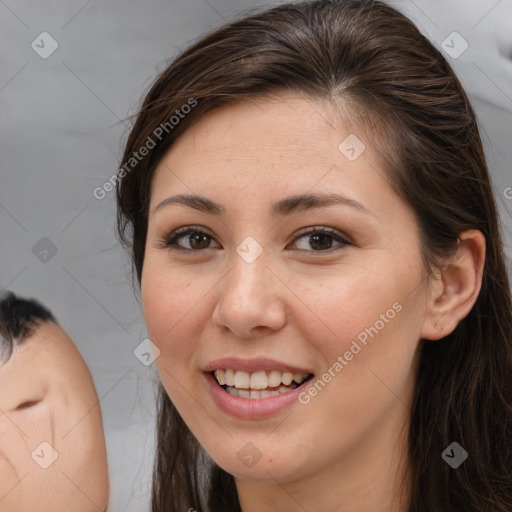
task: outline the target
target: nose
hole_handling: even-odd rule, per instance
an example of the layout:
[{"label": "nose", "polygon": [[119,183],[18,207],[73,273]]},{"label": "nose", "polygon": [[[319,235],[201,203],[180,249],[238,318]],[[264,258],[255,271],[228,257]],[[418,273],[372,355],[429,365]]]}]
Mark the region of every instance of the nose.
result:
[{"label": "nose", "polygon": [[268,262],[262,255],[252,263],[248,263],[235,254],[233,267],[219,284],[221,286],[217,302],[212,317],[215,326],[225,331],[230,331],[234,336],[244,339],[267,336],[283,328],[287,320],[287,309],[285,301],[286,287],[269,267]]}]

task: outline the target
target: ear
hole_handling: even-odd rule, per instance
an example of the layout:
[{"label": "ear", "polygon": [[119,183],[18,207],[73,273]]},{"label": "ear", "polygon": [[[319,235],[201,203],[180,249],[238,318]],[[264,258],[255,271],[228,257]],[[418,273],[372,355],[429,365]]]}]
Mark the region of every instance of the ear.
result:
[{"label": "ear", "polygon": [[421,332],[421,337],[425,339],[438,340],[452,333],[460,322],[468,315],[476,301],[481,289],[483,271],[486,253],[486,241],[484,235],[479,230],[467,230],[460,235],[457,250],[444,267],[441,273],[434,278],[431,285],[431,294],[427,304],[426,317]]}]

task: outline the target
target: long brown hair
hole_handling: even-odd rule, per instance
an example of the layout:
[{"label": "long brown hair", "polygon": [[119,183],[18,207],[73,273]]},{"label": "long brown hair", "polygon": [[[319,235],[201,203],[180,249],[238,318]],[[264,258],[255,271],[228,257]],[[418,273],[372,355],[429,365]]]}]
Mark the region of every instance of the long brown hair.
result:
[{"label": "long brown hair", "polygon": [[[241,19],[217,29],[182,52],[155,81],[138,112],[123,155],[124,171],[117,174],[118,233],[130,251],[139,285],[144,258],[151,181],[155,168],[174,140],[207,111],[231,101],[287,90],[317,100],[341,103],[351,112],[350,121],[364,127],[378,149],[391,184],[414,211],[420,227],[425,266],[430,276],[454,250],[463,230],[479,229],[486,237],[487,251],[481,291],[472,310],[450,335],[435,343],[420,339],[420,357],[409,435],[409,457],[412,474],[412,496],[407,512],[508,512],[512,509],[512,306],[496,206],[474,111],[463,89],[446,60],[406,17],[380,1],[349,0],[345,1],[313,1],[283,5]],[[212,462],[184,423],[160,384],[158,404],[158,444],[154,468],[152,502],[152,512],[177,512],[193,508],[199,512],[232,512],[240,509],[233,477]],[[441,453],[455,440],[470,454],[462,466],[454,470],[442,458]],[[134,153],[152,138],[157,143],[145,157],[127,166]],[[185,103],[196,105],[172,127],[168,121]],[[155,139],[155,130],[167,123],[165,134]]]}]

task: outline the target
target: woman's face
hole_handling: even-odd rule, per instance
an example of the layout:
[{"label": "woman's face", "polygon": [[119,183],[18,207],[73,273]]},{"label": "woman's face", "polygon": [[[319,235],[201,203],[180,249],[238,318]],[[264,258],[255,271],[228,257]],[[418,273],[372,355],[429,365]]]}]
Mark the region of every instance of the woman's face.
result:
[{"label": "woman's face", "polygon": [[[241,480],[292,482],[335,469],[339,477],[358,460],[391,458],[408,422],[417,360],[415,354],[426,316],[426,273],[422,266],[418,228],[412,212],[388,184],[370,140],[341,122],[333,123],[327,105],[291,96],[234,103],[211,111],[180,136],[157,168],[152,185],[147,239],[141,285],[144,313],[150,338],[161,352],[156,362],[163,385],[189,428],[217,464]],[[180,195],[201,197],[175,200]]]}]

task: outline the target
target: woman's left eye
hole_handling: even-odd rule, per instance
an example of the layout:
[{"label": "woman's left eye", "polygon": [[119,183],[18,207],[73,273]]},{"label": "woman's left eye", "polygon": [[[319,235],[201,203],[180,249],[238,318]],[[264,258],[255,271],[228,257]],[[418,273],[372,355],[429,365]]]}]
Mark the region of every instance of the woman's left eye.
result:
[{"label": "woman's left eye", "polygon": [[[162,240],[158,246],[163,248],[181,250],[181,251],[198,252],[202,250],[212,248],[210,245],[214,240],[212,236],[202,229],[195,227],[185,227],[176,230]],[[352,244],[337,231],[333,229],[324,227],[317,227],[304,230],[296,236],[292,244],[296,245],[302,240],[314,250],[312,251],[306,247],[296,247],[297,249],[312,252],[330,252],[340,247],[351,245]],[[333,247],[333,243],[338,245]]]},{"label": "woman's left eye", "polygon": [[[314,248],[315,250],[309,252],[329,252],[333,247],[333,241],[337,242],[339,247],[350,245],[352,244],[342,236],[335,230],[328,228],[315,228],[310,230],[295,238],[297,240],[305,239],[307,245]],[[298,249],[309,251],[309,249],[303,247]],[[335,245],[334,249],[336,249]]]}]

